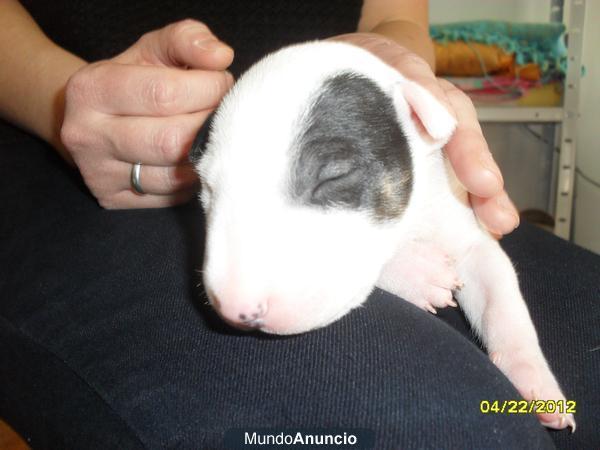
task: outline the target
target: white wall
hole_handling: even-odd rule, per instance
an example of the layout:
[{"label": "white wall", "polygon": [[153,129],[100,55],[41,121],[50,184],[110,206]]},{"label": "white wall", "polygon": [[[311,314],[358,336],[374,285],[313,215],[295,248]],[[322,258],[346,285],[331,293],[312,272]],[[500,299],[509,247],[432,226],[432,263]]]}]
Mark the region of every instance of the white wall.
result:
[{"label": "white wall", "polygon": [[502,20],[520,22],[540,22],[547,21],[550,15],[550,0],[430,0],[430,23],[444,23],[471,20]]},{"label": "white wall", "polygon": [[[597,44],[600,40],[600,0],[586,0],[586,19],[584,28],[583,63],[586,68],[586,74],[580,86],[580,118],[578,122],[577,155],[577,167],[586,175],[600,185],[600,82],[600,59],[597,55]],[[546,22],[550,15],[550,0],[430,0],[430,23],[444,23],[469,20],[505,20],[519,22]],[[576,243],[600,254],[600,189],[578,175],[576,179],[576,189],[573,237]],[[568,20],[568,4],[564,15]],[[518,205],[520,199],[515,198]]]}]

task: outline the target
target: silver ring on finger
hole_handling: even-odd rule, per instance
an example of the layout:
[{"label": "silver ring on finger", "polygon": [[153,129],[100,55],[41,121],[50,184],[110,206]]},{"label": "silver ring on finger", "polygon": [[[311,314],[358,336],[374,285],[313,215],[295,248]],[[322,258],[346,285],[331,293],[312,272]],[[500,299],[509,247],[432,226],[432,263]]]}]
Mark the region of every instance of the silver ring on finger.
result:
[{"label": "silver ring on finger", "polygon": [[141,173],[142,163],[138,162],[132,165],[130,177],[131,186],[134,192],[141,195],[146,194],[141,185],[140,179]]}]

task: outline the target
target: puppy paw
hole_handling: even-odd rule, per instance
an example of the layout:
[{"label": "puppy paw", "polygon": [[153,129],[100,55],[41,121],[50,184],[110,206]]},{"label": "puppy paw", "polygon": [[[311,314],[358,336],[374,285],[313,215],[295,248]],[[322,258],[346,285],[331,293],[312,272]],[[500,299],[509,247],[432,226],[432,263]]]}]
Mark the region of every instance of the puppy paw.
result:
[{"label": "puppy paw", "polygon": [[435,314],[437,308],[452,306],[456,308],[457,304],[453,299],[453,291],[460,289],[462,285],[457,274],[454,261],[440,249],[432,244],[420,242],[412,242],[404,247],[386,264],[376,285],[380,288],[396,295],[423,309]]},{"label": "puppy paw", "polygon": [[448,306],[457,307],[457,303],[454,301],[451,288],[445,288],[433,285],[423,284],[420,288],[405,292],[405,294],[399,296],[421,308],[430,312],[433,314],[437,314],[436,308],[443,308]]},{"label": "puppy paw", "polygon": [[541,401],[534,403],[537,416],[542,425],[555,429],[571,428],[571,432],[575,432],[576,424],[573,414],[566,412],[567,406],[566,399],[545,360],[542,356],[519,351],[513,352],[505,351],[503,352],[493,352],[489,355],[492,361],[507,377],[517,389],[524,399],[530,402]]}]

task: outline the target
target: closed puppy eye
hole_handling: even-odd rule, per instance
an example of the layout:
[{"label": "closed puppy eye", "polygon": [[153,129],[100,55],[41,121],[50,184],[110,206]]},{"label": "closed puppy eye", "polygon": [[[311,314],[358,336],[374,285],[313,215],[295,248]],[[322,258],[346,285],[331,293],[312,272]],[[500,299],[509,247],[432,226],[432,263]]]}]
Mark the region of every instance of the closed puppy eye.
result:
[{"label": "closed puppy eye", "polygon": [[311,200],[318,204],[325,205],[329,204],[356,205],[360,202],[364,175],[364,170],[349,159],[343,161],[330,161],[322,166],[317,177],[317,182],[312,191],[311,196]]},{"label": "closed puppy eye", "polygon": [[320,184],[341,178],[358,169],[357,168],[354,162],[348,158],[344,159],[339,158],[327,161],[319,168],[317,178],[320,182]]}]

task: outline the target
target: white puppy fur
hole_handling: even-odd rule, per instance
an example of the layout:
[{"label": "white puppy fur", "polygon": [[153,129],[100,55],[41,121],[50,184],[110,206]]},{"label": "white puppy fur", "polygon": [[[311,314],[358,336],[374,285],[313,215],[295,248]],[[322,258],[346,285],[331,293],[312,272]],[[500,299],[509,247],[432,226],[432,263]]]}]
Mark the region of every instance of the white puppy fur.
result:
[{"label": "white puppy fur", "polygon": [[[203,273],[205,288],[214,307],[225,320],[237,326],[259,328],[266,332],[282,334],[298,333],[325,326],[363,303],[375,285],[428,310],[453,305],[452,292],[493,359],[526,399],[561,400],[565,399],[542,353],[512,265],[500,246],[478,223],[468,203],[467,195],[440,150],[455,128],[455,119],[424,89],[366,51],[344,43],[316,42],[285,48],[262,59],[241,77],[218,109],[204,155],[197,167],[203,186],[201,196],[207,219],[206,253]],[[413,180],[409,204],[397,219],[376,222],[367,211],[337,208],[319,208],[290,201],[286,193],[290,187],[290,160],[294,153],[294,137],[306,119],[308,108],[326,79],[345,71],[367,77],[392,99],[401,128],[410,145]],[[571,414],[539,414],[543,424],[555,428],[576,427]],[[417,109],[427,136],[411,117],[411,109]]]}]

